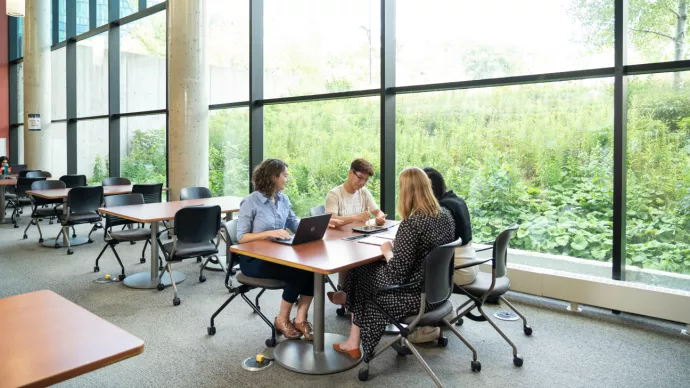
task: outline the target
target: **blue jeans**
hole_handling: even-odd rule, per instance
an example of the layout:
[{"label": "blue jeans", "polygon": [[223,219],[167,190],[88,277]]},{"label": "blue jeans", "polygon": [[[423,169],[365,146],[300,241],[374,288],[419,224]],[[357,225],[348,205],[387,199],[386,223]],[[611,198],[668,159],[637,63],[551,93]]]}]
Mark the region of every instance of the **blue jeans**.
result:
[{"label": "blue jeans", "polygon": [[270,262],[241,255],[240,258],[240,269],[244,275],[251,277],[282,280],[286,282],[287,286],[283,291],[282,299],[290,303],[295,303],[299,295],[314,296],[314,276],[312,272],[302,270]]}]

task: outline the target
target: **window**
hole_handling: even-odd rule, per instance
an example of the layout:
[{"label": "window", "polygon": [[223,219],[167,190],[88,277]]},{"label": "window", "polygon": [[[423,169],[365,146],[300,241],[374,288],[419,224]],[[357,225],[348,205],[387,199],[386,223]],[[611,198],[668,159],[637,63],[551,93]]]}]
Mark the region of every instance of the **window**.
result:
[{"label": "window", "polygon": [[51,80],[52,120],[59,120],[66,119],[66,47],[51,51]]},{"label": "window", "polygon": [[17,164],[24,164],[24,126],[20,124],[17,128],[17,132],[18,136],[17,137],[18,151],[17,160]]},{"label": "window", "polygon": [[[23,57],[24,52],[23,31],[23,18],[14,18],[16,21],[17,30],[16,31],[16,51],[10,53],[10,60],[19,58]],[[12,16],[7,18],[13,18]]]},{"label": "window", "polygon": [[107,31],[91,38],[77,42],[77,113],[78,117],[85,117],[108,114],[108,48]]},{"label": "window", "polygon": [[690,91],[680,86],[690,75],[686,72],[648,75],[629,77],[628,145],[627,200],[627,256],[626,279],[630,281],[690,291]]},{"label": "window", "polygon": [[309,208],[324,204],[327,191],[345,182],[351,161],[357,158],[365,158],[375,165],[375,176],[370,179],[367,186],[378,203],[380,196],[379,166],[380,155],[379,114],[380,106],[378,97],[361,98],[265,106],[265,116],[264,153],[266,158],[277,158],[286,162],[289,166],[290,177],[286,192],[298,217],[309,216]]},{"label": "window", "polygon": [[85,120],[77,122],[77,173],[86,175],[89,185],[100,185],[103,178],[109,177],[109,121],[106,119],[98,119],[96,120]]},{"label": "window", "polygon": [[[66,40],[66,5],[65,0],[58,0],[59,11],[58,14],[58,42],[62,42]],[[52,11],[51,14],[52,16]]]},{"label": "window", "polygon": [[[139,9],[138,0],[119,0],[120,2],[120,18],[136,13]],[[113,1],[119,1],[117,0],[110,0]]]},{"label": "window", "polygon": [[57,178],[67,174],[67,144],[66,129],[67,125],[64,121],[60,123],[51,123],[49,131],[50,131],[51,143],[51,159],[49,169],[53,177]]},{"label": "window", "polygon": [[[683,60],[688,59],[687,43],[688,29],[688,1],[676,1],[629,1],[628,22],[628,45],[627,56],[628,64],[634,64]],[[677,32],[680,27],[682,33]]]},{"label": "window", "polygon": [[[613,66],[613,0],[586,1],[572,0],[520,0],[500,2],[492,1],[468,1],[444,0],[435,2],[433,7],[415,0],[399,0],[396,9],[397,84],[404,85],[458,81],[555,72]],[[588,42],[594,32],[589,29],[591,18],[597,18],[601,24],[597,33],[611,38]]]},{"label": "window", "polygon": [[16,123],[24,123],[24,87],[24,73],[23,69],[25,63],[21,62],[14,66],[14,71],[16,71],[17,86],[16,92],[17,110]]},{"label": "window", "polygon": [[148,183],[166,183],[166,114],[129,117],[120,119],[120,136],[121,176],[129,179],[135,184]]},{"label": "window", "polygon": [[89,10],[89,0],[77,0],[76,5],[76,34],[79,35],[86,32],[90,30],[89,17],[90,19]]},{"label": "window", "polygon": [[157,4],[164,2],[166,0],[147,0],[147,7],[151,7]]},{"label": "window", "polygon": [[96,28],[103,25],[108,24],[109,15],[109,11],[108,7],[109,7],[108,0],[97,0],[96,7]]},{"label": "window", "polygon": [[415,94],[397,96],[396,160],[398,173],[408,166],[433,167],[444,176],[448,188],[466,200],[470,211],[474,243],[493,241],[502,230],[516,223],[521,226],[509,244],[511,248],[527,251],[516,255],[518,263],[529,265],[611,278],[613,155],[613,79],[604,79]]},{"label": "window", "polygon": [[249,2],[242,0],[208,0],[206,12],[208,27],[208,34],[207,47],[209,63],[209,102],[213,104],[241,101],[247,101],[249,97]]},{"label": "window", "polygon": [[120,108],[123,113],[161,109],[166,108],[166,12],[162,11],[150,16],[125,25],[120,28],[121,40],[120,71]]},{"label": "window", "polygon": [[209,186],[214,196],[230,195],[243,197],[249,194],[249,108],[236,108],[232,109],[216,110],[209,112]]},{"label": "window", "polygon": [[380,1],[354,0],[346,2],[311,0],[297,0],[293,1],[269,0],[265,2],[264,69],[265,98],[337,92],[380,87]]}]

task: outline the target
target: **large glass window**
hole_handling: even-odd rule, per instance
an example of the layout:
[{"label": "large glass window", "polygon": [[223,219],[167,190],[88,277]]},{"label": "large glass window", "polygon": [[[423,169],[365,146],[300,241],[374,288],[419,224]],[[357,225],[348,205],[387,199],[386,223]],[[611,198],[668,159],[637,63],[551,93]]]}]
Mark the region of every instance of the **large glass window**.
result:
[{"label": "large glass window", "polygon": [[85,117],[108,114],[108,48],[107,31],[91,38],[77,42],[77,113],[78,117]]},{"label": "large glass window", "polygon": [[90,0],[76,0],[76,31],[77,35],[87,32],[90,28],[89,21],[90,16],[89,13],[89,4]]},{"label": "large glass window", "polygon": [[687,40],[690,24],[687,23],[689,4],[687,0],[657,0],[655,1],[630,1],[628,15],[628,64],[635,64],[653,62],[675,61],[688,59]]},{"label": "large glass window", "polygon": [[[135,13],[138,12],[139,2],[138,0],[119,0],[120,2],[120,16],[121,18]],[[110,0],[113,1],[119,1],[117,0]]]},{"label": "large glass window", "polygon": [[55,179],[67,174],[67,146],[66,129],[67,125],[64,121],[60,123],[51,123],[50,130],[50,136],[51,140],[50,144],[51,148],[51,158],[49,170]]},{"label": "large glass window", "polygon": [[96,26],[98,27],[103,25],[108,24],[109,8],[108,0],[97,0],[96,7],[97,8],[96,13]]},{"label": "large glass window", "polygon": [[16,50],[11,50],[9,54],[9,59],[12,60],[23,57],[23,50],[24,46],[23,41],[23,18],[9,17],[7,18],[16,20],[16,30],[15,39]]},{"label": "large glass window", "polygon": [[51,70],[52,120],[57,120],[66,119],[66,47],[51,51]]},{"label": "large glass window", "polygon": [[17,160],[17,164],[24,164],[24,126],[20,124],[17,128],[17,132],[18,136],[17,137],[18,151]]},{"label": "large glass window", "polygon": [[16,71],[16,77],[17,81],[16,88],[17,113],[16,120],[13,122],[20,123],[24,123],[24,97],[23,99],[24,91],[24,73],[23,69],[25,63],[21,62],[14,66],[14,71]]},{"label": "large glass window", "polygon": [[242,0],[207,0],[208,34],[207,46],[209,62],[210,104],[214,104],[249,100],[249,2]]},{"label": "large glass window", "polygon": [[351,161],[357,158],[364,158],[374,164],[376,173],[369,181],[367,186],[378,203],[380,190],[379,168],[380,152],[380,106],[378,97],[361,98],[265,106],[265,124],[264,153],[266,158],[279,158],[289,165],[290,177],[286,191],[292,203],[293,209],[298,216],[309,216],[309,208],[324,204],[326,195],[329,190],[341,184],[346,180]]},{"label": "large glass window", "polygon": [[236,108],[211,111],[209,115],[209,186],[214,196],[231,195],[245,197],[249,192],[249,108]]},{"label": "large glass window", "polygon": [[120,136],[121,176],[129,179],[134,183],[166,183],[166,114],[120,118]]},{"label": "large glass window", "polygon": [[121,40],[120,71],[120,93],[121,113],[162,109],[166,108],[166,12],[162,11],[150,16],[125,25],[120,28]]},{"label": "large glass window", "polygon": [[671,288],[678,288],[690,291],[690,91],[676,85],[690,77],[687,72],[629,77],[628,144],[627,201],[627,280]]},{"label": "large glass window", "polygon": [[103,178],[109,177],[109,121],[106,119],[99,119],[95,120],[88,120],[78,121],[77,126],[77,173],[86,175],[89,185],[100,185]]},{"label": "large glass window", "polygon": [[500,232],[511,225],[519,224],[520,228],[510,244],[511,248],[527,251],[515,256],[523,264],[611,278],[612,239],[613,81],[606,79],[414,94],[398,96],[397,109],[396,161],[398,173],[407,166],[433,167],[444,175],[448,187],[466,200],[470,211],[474,243],[493,241]]},{"label": "large glass window", "polygon": [[414,0],[399,0],[396,7],[396,26],[397,84],[403,85],[483,79],[613,66],[613,39],[596,42],[596,47],[587,44],[587,39],[595,39],[588,18],[577,18],[587,6],[592,8],[591,15],[601,20],[602,25],[597,33],[613,35],[613,0],[584,1],[578,0],[459,1],[455,0],[434,1],[433,6]]},{"label": "large glass window", "polygon": [[[369,0],[353,0],[345,2],[314,0],[298,0],[292,1],[270,0],[265,2],[264,41],[264,85],[266,98],[313,94],[375,88],[380,85],[380,2]],[[436,4],[432,7],[424,6],[436,10]]]},{"label": "large glass window", "polygon": [[[66,41],[66,5],[65,0],[59,0],[58,5],[59,5],[58,20],[58,36],[59,42]],[[51,14],[52,16],[52,11]]]}]

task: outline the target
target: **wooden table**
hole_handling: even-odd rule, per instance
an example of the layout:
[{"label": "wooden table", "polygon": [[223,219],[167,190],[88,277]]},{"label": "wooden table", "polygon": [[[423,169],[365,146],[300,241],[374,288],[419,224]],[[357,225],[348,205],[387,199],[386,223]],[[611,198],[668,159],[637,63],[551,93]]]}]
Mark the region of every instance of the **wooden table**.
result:
[{"label": "wooden table", "polygon": [[[286,245],[263,240],[232,246],[231,251],[236,253],[287,266],[314,272],[314,300],[313,341],[283,341],[275,348],[274,357],[278,364],[292,371],[309,374],[327,374],[336,373],[353,368],[360,362],[346,354],[336,352],[331,346],[335,343],[344,342],[348,337],[325,332],[324,321],[325,299],[324,276],[379,260],[383,258],[380,246],[341,240],[354,234],[351,229],[354,226],[360,226],[364,223],[355,223],[338,228],[329,228],[323,239],[294,246]],[[388,226],[397,224],[397,221],[386,221]],[[387,233],[395,232],[397,227]]]},{"label": "wooden table", "polygon": [[9,179],[0,179],[0,224],[7,224],[13,221],[5,219],[5,210],[6,212],[5,203],[6,199],[5,195],[5,191],[7,186],[16,186],[17,180],[13,178]]},{"label": "wooden table", "polygon": [[142,340],[134,336],[51,291],[43,290],[0,299],[0,330],[2,337],[0,344],[0,353],[3,359],[0,363],[0,388],[29,387],[46,387],[137,355],[143,352],[144,344]]},{"label": "wooden table", "polygon": [[[68,211],[66,203],[70,189],[72,188],[64,188],[60,189],[36,190],[27,190],[27,194],[35,197],[39,197],[47,199],[63,199],[63,216],[67,217]],[[61,242],[57,241],[57,237],[47,238],[42,244],[43,246],[52,248],[59,247],[66,247],[68,239],[72,247],[86,244],[88,241],[88,237],[69,237],[69,233],[63,233],[63,241]],[[132,192],[133,185],[115,185],[111,186],[103,186],[104,192],[104,196],[126,194],[128,194]]]},{"label": "wooden table", "polygon": [[[151,247],[150,272],[142,272],[127,276],[123,282],[127,287],[148,289],[155,288],[159,282],[158,275],[158,245],[156,241],[158,232],[158,222],[173,220],[177,211],[187,206],[210,205],[219,205],[223,214],[229,214],[239,211],[239,207],[242,197],[225,196],[205,199],[166,202],[103,208],[97,209],[100,213],[112,215],[139,223],[147,223],[151,225]],[[173,277],[176,284],[185,279],[185,275],[180,272],[173,271]],[[164,277],[161,281],[164,285],[170,285],[170,281]]]}]

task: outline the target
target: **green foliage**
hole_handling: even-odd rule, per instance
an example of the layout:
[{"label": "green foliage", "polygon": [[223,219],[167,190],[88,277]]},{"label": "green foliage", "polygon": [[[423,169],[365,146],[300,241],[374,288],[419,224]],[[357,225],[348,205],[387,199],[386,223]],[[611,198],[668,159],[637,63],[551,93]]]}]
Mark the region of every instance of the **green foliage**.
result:
[{"label": "green foliage", "polygon": [[146,130],[136,129],[130,142],[129,141],[130,148],[126,155],[123,155],[122,163],[121,176],[129,178],[134,183],[161,183],[166,182],[166,176],[165,127],[160,129]]}]

